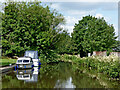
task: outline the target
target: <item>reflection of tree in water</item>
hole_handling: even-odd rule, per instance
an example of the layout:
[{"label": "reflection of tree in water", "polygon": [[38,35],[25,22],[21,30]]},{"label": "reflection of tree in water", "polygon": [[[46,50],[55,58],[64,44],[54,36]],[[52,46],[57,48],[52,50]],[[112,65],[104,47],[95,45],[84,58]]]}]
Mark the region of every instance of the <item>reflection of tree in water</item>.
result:
[{"label": "reflection of tree in water", "polygon": [[42,83],[42,87],[44,85],[45,86],[46,84],[46,89],[48,87],[52,87],[53,88],[56,84],[57,80],[61,81],[60,82],[60,83],[65,82],[68,78],[69,80],[70,74],[70,64],[68,63],[69,64],[65,63],[57,63],[59,64],[51,65],[47,65],[43,67],[41,67],[40,72],[40,80]]},{"label": "reflection of tree in water", "polygon": [[103,86],[101,86],[99,82],[95,79],[93,79],[89,77],[88,76],[88,75],[80,73],[81,72],[75,72],[75,74],[76,75],[72,76],[74,85],[78,88],[103,88]]},{"label": "reflection of tree in water", "polygon": [[[103,74],[102,75],[101,73],[99,78],[100,78],[100,80],[94,79],[96,78],[89,77],[88,73],[89,74],[93,75],[92,74],[94,75],[95,73],[97,76],[99,76],[98,74],[96,74],[97,72],[98,71],[91,70],[87,70],[82,66],[78,65],[80,66],[76,65],[76,67],[74,64],[72,68],[74,69],[71,71],[74,71],[74,76],[72,73],[72,80],[74,85],[78,88],[103,88],[105,87],[101,85],[100,86],[101,80],[103,84],[104,83],[108,86],[106,87],[113,88],[118,88],[118,86],[119,86],[117,82],[109,81],[107,77]],[[83,73],[84,69],[86,72],[87,73]]]},{"label": "reflection of tree in water", "polygon": [[73,65],[72,70],[73,68],[72,72],[73,70],[74,74],[72,74],[72,81],[74,85],[78,88],[103,88],[103,86],[101,86],[99,82],[95,79],[89,77],[87,74],[83,73],[82,73],[85,68],[81,67],[83,66],[77,65]]},{"label": "reflection of tree in water", "polygon": [[53,88],[55,84],[57,79],[58,79],[58,73],[56,73],[58,69],[57,70],[57,65],[43,65],[40,70],[40,75],[38,76],[40,83],[39,82],[39,87],[48,88]]},{"label": "reflection of tree in water", "polygon": [[[72,68],[72,64],[70,63],[62,63],[60,64],[59,65],[59,79],[58,79],[54,88],[75,88],[74,84],[73,86],[71,75],[73,74]],[[63,75],[63,73],[64,73],[64,74]]]},{"label": "reflection of tree in water", "polygon": [[16,74],[12,72],[8,74],[3,76],[2,80],[2,84],[3,88],[63,88],[61,87],[70,88],[75,88],[73,87],[80,88],[93,88],[102,87],[96,79],[93,79],[89,77],[86,74],[82,73],[82,71],[80,67],[77,66],[79,65],[72,65],[69,63],[59,63],[57,64],[52,64],[46,65],[42,65],[40,69],[40,73],[38,75],[38,81],[36,82],[25,82],[21,80],[19,80],[16,78]]},{"label": "reflection of tree in water", "polygon": [[13,72],[12,72],[7,75],[3,76],[2,81],[2,88],[26,88],[31,87],[32,84],[23,83],[25,82],[21,80],[19,80],[16,78],[16,74]]},{"label": "reflection of tree in water", "polygon": [[3,82],[3,87],[21,88],[52,88],[56,87],[57,88],[64,87],[68,88],[66,87],[72,88],[76,86],[76,87],[85,86],[85,85],[90,84],[90,82],[88,83],[89,82],[86,83],[87,80],[91,81],[91,79],[85,77],[88,77],[83,75],[82,73],[82,76],[80,72],[79,74],[76,70],[76,68],[75,68],[69,63],[57,63],[59,64],[47,65],[43,65],[40,70],[40,73],[38,75],[38,82],[36,83],[27,83],[23,81],[17,79],[15,75],[13,74],[15,73],[11,73],[11,75],[7,75],[5,76],[7,77],[3,78],[4,81],[5,79],[6,78],[6,81]]}]

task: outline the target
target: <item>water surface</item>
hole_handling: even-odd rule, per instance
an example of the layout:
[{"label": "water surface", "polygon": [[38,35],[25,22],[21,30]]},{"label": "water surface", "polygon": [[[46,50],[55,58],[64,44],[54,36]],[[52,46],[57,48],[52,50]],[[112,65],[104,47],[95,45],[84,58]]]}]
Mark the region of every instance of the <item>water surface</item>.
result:
[{"label": "water surface", "polygon": [[72,64],[68,63],[59,63],[57,64],[41,65],[41,67],[40,68],[36,67],[32,68],[34,69],[18,70],[17,71],[13,70],[11,71],[5,75],[2,76],[2,88],[104,88],[104,86],[102,86],[98,80],[90,77],[86,74],[78,71],[76,68],[73,68]]}]

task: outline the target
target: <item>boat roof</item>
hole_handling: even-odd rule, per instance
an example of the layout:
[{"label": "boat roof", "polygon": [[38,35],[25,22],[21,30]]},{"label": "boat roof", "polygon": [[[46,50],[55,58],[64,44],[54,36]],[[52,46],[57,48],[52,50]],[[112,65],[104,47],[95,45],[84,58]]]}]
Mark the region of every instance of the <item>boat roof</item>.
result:
[{"label": "boat roof", "polygon": [[25,55],[23,56],[27,57],[26,56],[30,57],[34,59],[38,59],[38,51],[30,50],[29,51],[25,51]]}]

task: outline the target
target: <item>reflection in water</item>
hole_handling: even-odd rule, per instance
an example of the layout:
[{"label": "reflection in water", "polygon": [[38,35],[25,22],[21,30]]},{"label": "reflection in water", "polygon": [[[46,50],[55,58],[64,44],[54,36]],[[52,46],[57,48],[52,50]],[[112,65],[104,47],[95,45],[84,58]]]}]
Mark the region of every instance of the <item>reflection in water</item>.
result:
[{"label": "reflection in water", "polygon": [[24,80],[26,82],[37,82],[38,80],[38,75],[40,67],[33,67],[33,69],[29,69],[19,70],[18,68],[16,76],[18,80]]},{"label": "reflection in water", "polygon": [[[2,76],[2,88],[74,88],[105,88],[99,84],[101,83],[97,80],[97,79],[89,77],[87,74],[83,73],[82,72],[82,68],[80,72],[78,69],[74,64],[74,66],[69,63],[59,63],[57,64],[52,64],[42,65],[40,69],[38,67],[34,67],[33,69],[20,70],[14,71],[14,70],[7,74]],[[113,86],[112,82],[108,81],[110,82],[106,82],[109,87],[109,88],[113,87]],[[114,87],[116,88],[120,85],[118,83],[118,85]],[[33,83],[28,83],[28,82],[32,82]]]},{"label": "reflection in water", "polygon": [[61,83],[60,79],[59,81],[58,79],[54,88],[75,88],[75,86],[72,82],[72,77],[69,77],[66,81]]}]

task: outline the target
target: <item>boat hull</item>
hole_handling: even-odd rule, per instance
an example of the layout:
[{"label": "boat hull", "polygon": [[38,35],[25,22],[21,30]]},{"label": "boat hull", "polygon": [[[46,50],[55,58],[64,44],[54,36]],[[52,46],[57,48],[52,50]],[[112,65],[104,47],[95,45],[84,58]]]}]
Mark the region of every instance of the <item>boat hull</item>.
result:
[{"label": "boat hull", "polygon": [[33,64],[16,64],[17,68],[22,69],[33,68]]}]

